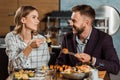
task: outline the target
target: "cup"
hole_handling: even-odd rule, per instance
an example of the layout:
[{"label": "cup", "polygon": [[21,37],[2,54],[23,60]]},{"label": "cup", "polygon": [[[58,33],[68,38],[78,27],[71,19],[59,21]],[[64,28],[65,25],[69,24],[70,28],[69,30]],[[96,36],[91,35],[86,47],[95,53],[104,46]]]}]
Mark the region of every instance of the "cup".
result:
[{"label": "cup", "polygon": [[90,80],[99,80],[98,75],[98,70],[97,69],[93,69],[89,71],[91,72],[89,74]]}]

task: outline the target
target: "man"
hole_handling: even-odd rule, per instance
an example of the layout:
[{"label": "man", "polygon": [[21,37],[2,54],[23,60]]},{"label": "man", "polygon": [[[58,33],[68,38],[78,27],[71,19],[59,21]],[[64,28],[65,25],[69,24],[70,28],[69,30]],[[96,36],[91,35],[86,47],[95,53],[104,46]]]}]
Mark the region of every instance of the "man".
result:
[{"label": "man", "polygon": [[91,64],[100,70],[105,70],[110,73],[117,74],[119,71],[119,60],[113,44],[112,37],[109,35],[101,31],[96,29],[93,27],[92,26],[95,19],[95,12],[93,8],[88,5],[78,5],[72,8],[72,13],[71,20],[69,20],[69,23],[73,30],[73,32],[70,32],[64,36],[62,44],[62,49],[65,48],[67,48],[70,52],[74,52],[75,54],[74,56],[70,55],[66,55],[61,52],[57,59],[56,64],[61,65],[65,64],[67,65],[74,66],[80,63],[80,62],[84,63],[88,63],[91,62]]}]

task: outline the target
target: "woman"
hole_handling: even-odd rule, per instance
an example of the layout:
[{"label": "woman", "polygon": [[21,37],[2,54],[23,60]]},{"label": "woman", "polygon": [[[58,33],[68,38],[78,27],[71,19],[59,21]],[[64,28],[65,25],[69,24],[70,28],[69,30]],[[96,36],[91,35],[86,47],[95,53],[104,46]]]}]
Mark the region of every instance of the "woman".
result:
[{"label": "woman", "polygon": [[6,44],[6,54],[8,55],[9,59],[9,70],[12,71],[15,69],[13,68],[40,68],[42,66],[46,66],[48,63],[50,57],[48,49],[48,45],[47,45],[45,37],[41,36],[43,35],[37,34],[36,35],[37,31],[38,25],[40,21],[39,22],[39,17],[38,10],[35,8],[31,6],[21,6],[21,7],[17,9],[14,19],[15,19],[15,25],[16,23],[15,29],[11,32],[9,32],[6,36],[5,40]]}]

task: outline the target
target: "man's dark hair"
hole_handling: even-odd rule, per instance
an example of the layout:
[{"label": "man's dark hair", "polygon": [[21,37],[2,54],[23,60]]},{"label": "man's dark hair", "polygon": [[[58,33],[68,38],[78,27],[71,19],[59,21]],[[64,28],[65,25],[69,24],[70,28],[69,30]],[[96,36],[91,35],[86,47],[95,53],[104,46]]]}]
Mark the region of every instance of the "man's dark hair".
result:
[{"label": "man's dark hair", "polygon": [[76,5],[78,6],[74,6],[72,9],[73,12],[75,12],[79,11],[81,15],[84,15],[90,17],[92,20],[92,24],[94,22],[95,18],[95,11],[91,6],[87,5]]}]

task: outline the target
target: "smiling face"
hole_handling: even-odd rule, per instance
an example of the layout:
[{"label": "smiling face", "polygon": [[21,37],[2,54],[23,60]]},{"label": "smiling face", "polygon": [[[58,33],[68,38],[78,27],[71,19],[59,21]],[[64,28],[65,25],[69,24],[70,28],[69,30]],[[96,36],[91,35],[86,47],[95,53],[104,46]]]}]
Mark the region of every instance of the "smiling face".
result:
[{"label": "smiling face", "polygon": [[72,9],[72,13],[73,12],[71,17],[71,21],[68,21],[72,23],[68,23],[73,27],[73,33],[75,33],[79,34],[83,36],[89,34],[90,31],[92,27],[93,21],[94,23],[95,16],[95,12],[93,8],[91,6],[87,5],[76,5],[78,6],[74,6]]},{"label": "smiling face", "polygon": [[30,12],[27,16],[22,18],[21,20],[23,24],[24,24],[26,29],[28,29],[32,31],[36,31],[38,27],[39,21],[40,23],[39,19],[39,15],[37,11],[35,10],[34,10]]},{"label": "smiling face", "polygon": [[84,15],[80,15],[80,13],[78,12],[73,12],[71,18],[71,23],[72,21],[71,25],[72,23],[73,33],[81,34],[84,30],[85,28],[85,19]]}]

